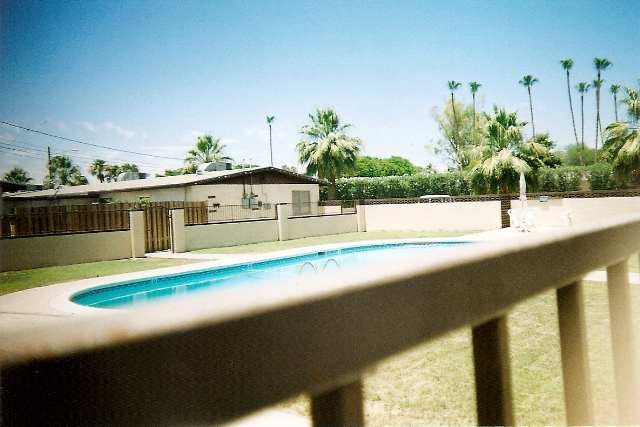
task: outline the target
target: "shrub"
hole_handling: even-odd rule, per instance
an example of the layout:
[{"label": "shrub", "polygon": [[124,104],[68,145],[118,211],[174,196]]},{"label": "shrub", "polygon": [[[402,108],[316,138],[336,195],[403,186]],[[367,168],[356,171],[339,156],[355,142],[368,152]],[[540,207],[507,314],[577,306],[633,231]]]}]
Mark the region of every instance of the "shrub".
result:
[{"label": "shrub", "polygon": [[585,167],[568,166],[567,167],[549,168],[542,168],[537,170],[532,187],[532,191],[549,192],[561,192],[576,191],[580,190],[580,185],[583,177],[587,172]]},{"label": "shrub", "polygon": [[336,184],[336,191],[338,199],[368,199],[391,198],[409,198],[429,194],[463,195],[470,194],[470,184],[466,175],[459,172],[452,172],[448,173],[421,174],[406,176],[372,177],[343,178],[338,180]]},{"label": "shrub", "polygon": [[616,188],[616,183],[613,174],[613,169],[610,164],[603,163],[599,163],[593,165],[589,167],[589,181],[591,190],[607,190]]}]

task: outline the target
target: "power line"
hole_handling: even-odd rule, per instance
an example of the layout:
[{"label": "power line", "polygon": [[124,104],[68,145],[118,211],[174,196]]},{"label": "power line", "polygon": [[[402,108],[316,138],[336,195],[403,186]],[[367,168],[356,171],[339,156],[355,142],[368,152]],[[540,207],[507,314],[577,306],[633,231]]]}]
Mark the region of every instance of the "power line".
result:
[{"label": "power line", "polygon": [[68,138],[61,136],[18,125],[16,124],[0,120],[0,124],[2,124],[23,130],[34,133],[58,139],[71,142],[89,146],[111,150],[126,153],[157,158],[173,160],[178,160],[183,161],[184,159],[165,156],[151,154],[119,149],[113,147],[96,144],[74,139]]},{"label": "power line", "polygon": [[[42,147],[25,142],[0,136],[0,144],[7,146],[29,150],[33,152],[39,152],[46,153],[49,151],[43,147]],[[55,154],[63,154],[76,159],[81,159],[94,160],[95,156],[82,155],[74,153],[74,152],[55,150]],[[165,169],[167,165],[162,165],[154,163],[142,162],[136,161],[135,164],[147,168],[156,168]],[[107,162],[113,164],[124,163],[128,163],[129,161],[118,159],[113,159]],[[11,142],[5,142],[1,140],[9,141]]]}]

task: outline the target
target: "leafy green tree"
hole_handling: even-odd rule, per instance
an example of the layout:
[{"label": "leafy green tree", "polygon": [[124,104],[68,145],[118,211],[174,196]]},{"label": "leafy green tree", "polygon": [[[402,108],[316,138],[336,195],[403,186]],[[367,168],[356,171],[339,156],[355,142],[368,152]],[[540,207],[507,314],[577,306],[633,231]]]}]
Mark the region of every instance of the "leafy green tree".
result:
[{"label": "leafy green tree", "polygon": [[567,146],[565,151],[560,154],[561,159],[563,164],[567,166],[585,166],[591,165],[595,163],[595,150],[592,148],[584,147],[580,144],[572,144]]},{"label": "leafy green tree", "polygon": [[476,94],[482,85],[475,81],[473,81],[469,83],[470,89],[472,95],[473,117],[473,128],[475,131],[476,125]]},{"label": "leafy green tree", "polygon": [[104,175],[106,163],[103,159],[95,159],[89,166],[88,171],[91,175],[96,177],[100,183],[104,182],[105,178],[105,173]]},{"label": "leafy green tree", "polygon": [[579,144],[578,138],[573,107],[572,100],[570,78],[570,71],[574,64],[573,60],[571,58],[567,58],[560,61],[561,64],[566,73],[567,90],[568,94],[570,110],[572,123],[576,144]]},{"label": "leafy green tree", "polygon": [[529,74],[522,77],[522,79],[518,82],[522,85],[527,89],[529,99],[531,118],[532,134],[535,139],[535,128],[533,112],[532,101],[531,89],[533,85],[540,81],[532,75]]},{"label": "leafy green tree", "polygon": [[48,169],[51,171],[51,176],[45,177],[45,183],[50,183],[54,188],[63,185],[68,185],[72,186],[79,185],[83,185],[88,183],[87,179],[81,173],[79,166],[73,163],[70,157],[63,155],[56,155],[51,158]]},{"label": "leafy green tree", "polygon": [[625,88],[626,97],[621,101],[626,107],[628,116],[630,121],[637,124],[640,120],[640,90],[632,88]]},{"label": "leafy green tree", "polygon": [[600,119],[600,91],[603,81],[601,78],[601,73],[611,66],[613,66],[611,62],[605,58],[594,58],[593,64],[597,72],[597,76],[594,82],[594,86],[596,90],[596,141],[595,145],[596,153],[597,156],[598,142],[598,137],[601,132],[602,134],[602,127]]},{"label": "leafy green tree", "polygon": [[163,177],[164,176],[173,176],[189,174],[195,174],[197,170],[197,166],[194,164],[185,164],[182,168],[172,169],[165,169]]},{"label": "leafy green tree", "polygon": [[618,110],[617,93],[618,93],[621,86],[618,84],[612,84],[610,87],[610,91],[613,97],[614,105],[614,107],[615,121],[618,122]]},{"label": "leafy green tree", "polygon": [[197,166],[204,163],[214,162],[224,160],[231,160],[231,158],[224,155],[224,150],[226,147],[220,142],[220,138],[214,137],[211,135],[206,134],[198,137],[194,149],[189,150],[185,161],[190,164],[194,164]]},{"label": "leafy green tree", "polygon": [[385,159],[367,156],[357,156],[353,173],[344,174],[345,176],[366,177],[397,176],[408,175],[412,175],[418,172],[418,168],[408,160],[398,156],[393,156]]},{"label": "leafy green tree", "polygon": [[457,120],[454,120],[452,105],[447,101],[444,110],[440,114],[434,110],[433,117],[439,126],[441,137],[437,142],[436,153],[445,155],[451,166],[455,169],[465,169],[471,161],[470,157],[473,152],[473,147],[478,146],[481,142],[483,138],[483,130],[486,124],[486,118],[484,115],[474,114],[474,109],[472,105],[466,105],[456,101]]},{"label": "leafy green tree", "polygon": [[126,172],[139,172],[139,169],[137,165],[129,163],[125,163],[120,165],[110,165],[108,164],[104,166],[104,177],[105,181],[110,182],[115,182],[120,174]]},{"label": "leafy green tree", "polygon": [[346,131],[351,125],[342,123],[338,113],[332,108],[318,108],[314,114],[308,114],[311,124],[303,126],[299,132],[306,137],[297,144],[300,163],[306,164],[306,174],[316,175],[320,178],[329,180],[330,184],[328,191],[329,199],[335,199],[335,184],[336,180],[354,168],[357,155],[360,153],[362,143],[359,138],[347,135]]},{"label": "leafy green tree", "polygon": [[10,170],[4,174],[4,181],[16,184],[27,184],[33,180],[29,175],[27,171],[19,167],[15,167]]},{"label": "leafy green tree", "polygon": [[273,167],[273,160],[272,139],[272,122],[274,121],[275,117],[276,116],[266,116],[266,120],[269,128],[269,137],[270,157],[270,166]]},{"label": "leafy green tree", "polygon": [[586,82],[579,82],[576,88],[580,94],[581,104],[581,140],[582,150],[584,151],[585,148],[584,143],[584,97],[590,88],[590,84]]}]

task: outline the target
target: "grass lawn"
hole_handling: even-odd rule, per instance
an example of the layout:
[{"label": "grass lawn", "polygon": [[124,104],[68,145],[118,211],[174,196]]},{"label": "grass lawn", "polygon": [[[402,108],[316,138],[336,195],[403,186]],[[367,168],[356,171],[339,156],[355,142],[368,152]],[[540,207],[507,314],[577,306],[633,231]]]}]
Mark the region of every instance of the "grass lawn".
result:
[{"label": "grass lawn", "polygon": [[194,262],[190,260],[162,259],[144,259],[131,259],[107,261],[60,266],[47,267],[25,270],[4,272],[0,272],[0,295],[18,291],[62,282],[109,275],[187,264]]},{"label": "grass lawn", "polygon": [[252,253],[266,252],[289,249],[307,246],[334,243],[371,240],[391,239],[400,238],[429,237],[447,237],[460,236],[474,233],[474,231],[446,232],[411,231],[374,231],[370,232],[358,232],[330,235],[297,239],[285,241],[267,242],[228,247],[217,247],[198,250],[193,252],[200,253],[219,253],[223,254]]},{"label": "grass lawn", "polygon": [[[444,424],[448,425],[475,424],[475,400],[470,329],[458,331],[392,358],[365,375],[365,413],[367,424],[391,426]],[[555,291],[537,297],[517,306],[509,316],[511,358],[516,424],[531,425],[561,425],[565,424]],[[595,420],[595,424],[615,424],[615,399],[606,285],[600,283],[585,283],[589,349]],[[284,409],[306,415],[309,411],[307,398],[301,397],[279,405]],[[632,286],[635,329],[640,327],[640,287]]]}]

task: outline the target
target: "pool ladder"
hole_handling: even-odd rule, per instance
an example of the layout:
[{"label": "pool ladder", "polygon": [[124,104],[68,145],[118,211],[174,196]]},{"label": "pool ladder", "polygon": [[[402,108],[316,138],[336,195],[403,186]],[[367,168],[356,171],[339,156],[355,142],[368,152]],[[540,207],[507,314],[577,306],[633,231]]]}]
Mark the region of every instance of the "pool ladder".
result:
[{"label": "pool ladder", "polygon": [[320,272],[325,271],[328,266],[332,261],[339,270],[341,267],[337,260],[334,258],[329,258],[324,264],[321,270],[319,271],[317,267],[312,263],[309,261],[303,263],[298,272],[298,276],[300,276],[304,271],[306,266],[309,265],[315,274],[317,274]]}]

